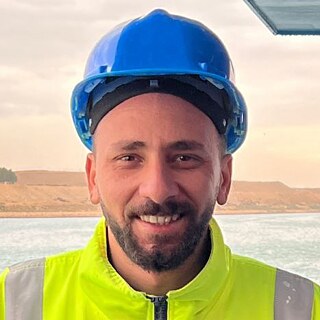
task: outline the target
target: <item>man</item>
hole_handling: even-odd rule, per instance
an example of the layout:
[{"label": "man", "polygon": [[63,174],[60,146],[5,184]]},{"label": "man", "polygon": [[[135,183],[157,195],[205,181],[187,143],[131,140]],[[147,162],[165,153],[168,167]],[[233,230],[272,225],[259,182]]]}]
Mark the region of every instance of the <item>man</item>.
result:
[{"label": "man", "polygon": [[91,200],[95,204],[100,204],[105,218],[101,220],[92,239],[85,249],[16,265],[6,270],[1,278],[0,319],[122,319],[257,319],[261,320],[274,319],[320,319],[320,288],[309,280],[274,268],[254,260],[233,255],[225,244],[218,226],[211,216],[216,202],[223,205],[227,200],[231,182],[232,153],[238,149],[244,140],[246,131],[246,105],[232,81],[232,65],[226,50],[218,38],[200,23],[156,9],[146,16],[116,27],[98,43],[88,60],[85,78],[74,90],[72,101],[72,116],[80,138],[91,151],[87,158],[86,169]]}]

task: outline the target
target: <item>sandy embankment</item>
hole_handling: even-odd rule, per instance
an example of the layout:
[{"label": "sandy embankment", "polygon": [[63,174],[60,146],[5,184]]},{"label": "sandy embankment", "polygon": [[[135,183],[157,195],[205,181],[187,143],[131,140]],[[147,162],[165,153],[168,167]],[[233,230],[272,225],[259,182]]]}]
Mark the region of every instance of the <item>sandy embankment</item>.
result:
[{"label": "sandy embankment", "polygon": [[87,211],[89,212],[0,212],[0,218],[63,218],[82,217],[99,217],[101,216],[101,212],[93,212]]},{"label": "sandy embankment", "polygon": [[[22,171],[16,173],[18,178],[18,183],[14,185],[8,185],[0,184],[0,217],[99,217],[101,214],[100,208],[91,204],[89,198],[85,177],[83,172],[61,172],[39,171]],[[233,183],[230,195],[228,200],[228,204],[222,207],[218,206],[215,210],[217,214],[228,214],[287,213],[297,213],[320,212],[320,189],[299,189],[291,188],[279,182],[241,182],[237,181]]]}]

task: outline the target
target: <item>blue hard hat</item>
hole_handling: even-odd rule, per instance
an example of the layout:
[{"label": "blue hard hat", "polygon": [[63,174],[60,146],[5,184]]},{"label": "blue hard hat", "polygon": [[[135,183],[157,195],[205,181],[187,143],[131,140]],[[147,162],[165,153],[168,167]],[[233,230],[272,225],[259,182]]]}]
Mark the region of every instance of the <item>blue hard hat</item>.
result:
[{"label": "blue hard hat", "polygon": [[247,129],[246,105],[242,96],[235,86],[234,81],[232,62],[223,44],[214,33],[201,23],[180,16],[172,15],[163,10],[156,9],[147,15],[119,25],[103,37],[97,44],[88,58],[83,81],[78,84],[73,91],[71,105],[72,117],[78,134],[85,146],[92,150],[92,135],[90,131],[91,121],[88,109],[92,103],[92,93],[100,86],[104,86],[109,93],[116,90],[118,86],[143,78],[157,76],[196,76],[214,87],[224,91],[228,95],[229,113],[225,135],[228,153],[232,153],[237,150],[244,141]]}]

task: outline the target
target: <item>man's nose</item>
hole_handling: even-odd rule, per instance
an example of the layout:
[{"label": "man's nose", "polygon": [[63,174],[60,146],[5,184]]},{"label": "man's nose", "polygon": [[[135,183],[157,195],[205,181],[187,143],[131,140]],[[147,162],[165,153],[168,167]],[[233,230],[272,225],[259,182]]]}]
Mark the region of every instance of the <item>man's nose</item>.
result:
[{"label": "man's nose", "polygon": [[139,190],[140,196],[150,199],[159,204],[163,203],[170,198],[173,198],[177,196],[179,192],[179,187],[170,169],[169,165],[160,161],[154,161],[146,165],[144,169],[143,179],[140,185]]}]

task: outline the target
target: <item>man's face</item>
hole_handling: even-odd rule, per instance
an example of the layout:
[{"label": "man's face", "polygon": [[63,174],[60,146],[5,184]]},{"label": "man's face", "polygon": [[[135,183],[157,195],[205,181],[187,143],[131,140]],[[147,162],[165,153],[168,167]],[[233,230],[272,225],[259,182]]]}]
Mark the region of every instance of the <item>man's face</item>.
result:
[{"label": "man's face", "polygon": [[159,272],[176,268],[192,255],[197,247],[207,235],[208,225],[216,201],[223,205],[226,201],[231,181],[231,155],[222,156],[219,136],[214,126],[208,117],[188,102],[172,95],[157,93],[150,93],[134,97],[123,102],[105,116],[98,125],[94,138],[95,152],[87,157],[87,171],[91,201],[96,204],[100,203],[108,222],[108,230],[117,241],[121,248],[133,262],[147,270]]}]

